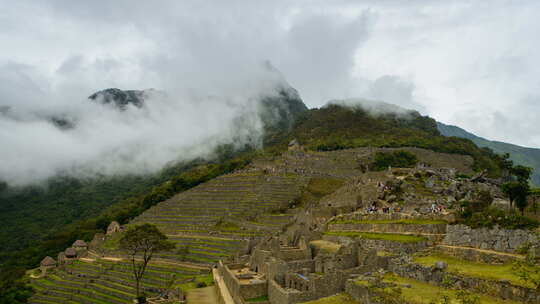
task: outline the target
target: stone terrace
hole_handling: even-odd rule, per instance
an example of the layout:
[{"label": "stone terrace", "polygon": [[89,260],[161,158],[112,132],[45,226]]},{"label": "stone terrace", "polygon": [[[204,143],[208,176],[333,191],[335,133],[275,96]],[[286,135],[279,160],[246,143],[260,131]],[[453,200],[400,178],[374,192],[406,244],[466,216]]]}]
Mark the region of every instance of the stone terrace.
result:
[{"label": "stone terrace", "polygon": [[294,174],[270,174],[261,170],[254,170],[249,172],[240,172],[219,177],[185,192],[179,194],[151,208],[132,221],[130,224],[150,223],[154,224],[172,240],[177,243],[177,248],[187,248],[187,254],[181,255],[174,253],[161,254],[157,257],[175,259],[209,265],[233,255],[246,244],[248,239],[261,236],[269,232],[277,232],[294,218],[291,214],[273,214],[278,210],[287,208],[299,194],[306,180]]},{"label": "stone terrace", "polygon": [[[135,282],[132,275],[131,265],[126,262],[87,259],[86,261],[77,261],[70,265],[66,265],[57,269],[52,273],[42,278],[33,280],[31,285],[38,292],[30,299],[29,303],[39,304],[60,303],[113,303],[117,304],[126,303],[131,303],[135,293]],[[198,275],[206,274],[209,270],[189,268],[169,263],[165,264],[153,262],[149,265],[143,282],[146,293],[154,296],[159,288],[165,288],[172,278],[176,278],[178,283]]]}]

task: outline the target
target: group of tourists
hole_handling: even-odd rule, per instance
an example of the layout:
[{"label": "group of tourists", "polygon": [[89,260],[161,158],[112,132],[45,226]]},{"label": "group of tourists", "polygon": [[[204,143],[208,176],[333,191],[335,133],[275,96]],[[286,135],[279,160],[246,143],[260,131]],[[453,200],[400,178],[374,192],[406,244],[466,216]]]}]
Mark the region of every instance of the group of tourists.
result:
[{"label": "group of tourists", "polygon": [[[383,214],[389,214],[395,212],[401,212],[403,208],[399,207],[383,207],[381,208],[380,208]],[[378,213],[379,212],[379,208],[377,206],[376,202],[373,202],[366,210],[367,213],[370,214]]]},{"label": "group of tourists", "polygon": [[444,210],[444,206],[442,205],[438,205],[434,203],[432,203],[431,208],[431,213],[442,213],[446,210]]}]

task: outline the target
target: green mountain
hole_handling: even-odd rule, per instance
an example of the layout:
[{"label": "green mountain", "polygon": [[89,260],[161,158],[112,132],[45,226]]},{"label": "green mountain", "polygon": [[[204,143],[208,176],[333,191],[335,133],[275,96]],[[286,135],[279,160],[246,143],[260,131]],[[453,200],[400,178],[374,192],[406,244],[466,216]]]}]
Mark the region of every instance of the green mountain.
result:
[{"label": "green mountain", "polygon": [[[179,165],[155,176],[127,179],[123,181],[121,177],[98,181],[80,181],[68,179],[60,180],[46,191],[36,188],[14,189],[0,186],[0,219],[7,226],[12,227],[0,238],[6,250],[0,251],[0,290],[20,289],[20,285],[13,285],[12,279],[21,276],[25,270],[34,267],[46,255],[54,256],[78,239],[90,240],[92,235],[103,230],[113,219],[123,224],[137,217],[146,210],[182,192],[220,176],[237,171],[256,159],[271,159],[287,150],[288,143],[295,139],[307,149],[313,151],[331,151],[363,147],[415,147],[452,154],[463,154],[471,156],[474,161],[473,169],[478,170],[486,169],[493,178],[501,175],[501,158],[492,152],[480,148],[468,139],[441,136],[435,120],[413,111],[398,114],[385,112],[376,114],[359,106],[346,106],[333,104],[317,109],[307,109],[294,89],[281,89],[278,96],[262,100],[263,110],[260,114],[267,130],[264,149],[256,150],[248,147],[245,151],[236,151],[227,146],[222,146],[216,153],[219,157],[211,161],[203,160]],[[354,167],[356,163],[352,160],[346,168]]]},{"label": "green mountain", "polygon": [[[199,159],[174,163],[157,173],[144,175],[104,176],[84,179],[67,176],[53,176],[40,185],[12,186],[0,179],[0,220],[4,228],[0,230],[0,282],[5,274],[9,278],[8,268],[21,270],[39,261],[41,254],[53,254],[77,237],[86,239],[104,228],[113,220],[125,223],[154,204],[171,196],[175,193],[191,187],[205,180],[227,172],[236,168],[240,162],[232,163],[226,162],[239,154],[254,149],[253,145],[240,148],[231,145],[221,145],[216,148],[211,159]],[[289,130],[294,122],[307,108],[295,89],[285,83],[275,88],[275,94],[261,97],[258,115],[263,124],[267,137]],[[89,99],[103,103],[113,103],[121,109],[129,104],[133,104],[138,107],[144,106],[146,91],[125,91],[117,89],[108,89],[93,94]],[[69,124],[70,128],[75,128],[76,124],[66,119],[53,122],[58,128],[64,128]],[[246,119],[239,117],[235,123],[236,130],[246,129]]]},{"label": "green mountain", "polygon": [[527,166],[534,169],[531,179],[534,186],[539,187],[540,185],[540,149],[529,148],[507,143],[498,141],[492,141],[475,135],[463,129],[456,126],[448,125],[438,122],[437,123],[438,129],[443,136],[451,136],[468,139],[472,141],[480,147],[487,147],[499,154],[510,153],[510,159],[517,164]]}]

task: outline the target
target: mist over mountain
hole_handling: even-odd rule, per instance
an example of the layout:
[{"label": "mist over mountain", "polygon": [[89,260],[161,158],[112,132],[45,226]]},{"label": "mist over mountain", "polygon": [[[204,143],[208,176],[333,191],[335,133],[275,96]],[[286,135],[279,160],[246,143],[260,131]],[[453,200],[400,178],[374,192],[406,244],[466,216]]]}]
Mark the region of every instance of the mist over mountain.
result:
[{"label": "mist over mountain", "polygon": [[154,89],[142,90],[121,90],[117,88],[107,88],[109,89],[102,90],[91,95],[88,98],[93,101],[103,104],[113,104],[120,109],[125,110],[126,106],[131,105],[140,108],[144,105],[144,100],[149,98],[149,95],[153,93]]},{"label": "mist over mountain", "polygon": [[296,90],[290,86],[281,74],[269,64],[265,62],[251,80],[253,85],[248,88],[232,87],[221,89],[212,94],[199,89],[163,90],[126,90],[110,88],[95,92],[88,97],[64,102],[46,107],[40,105],[4,107],[0,116],[0,136],[5,147],[0,153],[0,179],[14,185],[23,185],[41,181],[57,174],[79,177],[91,177],[97,174],[113,175],[154,173],[170,163],[197,158],[211,158],[217,145],[232,144],[237,150],[246,146],[261,147],[265,133],[289,128],[296,117],[307,108]]}]

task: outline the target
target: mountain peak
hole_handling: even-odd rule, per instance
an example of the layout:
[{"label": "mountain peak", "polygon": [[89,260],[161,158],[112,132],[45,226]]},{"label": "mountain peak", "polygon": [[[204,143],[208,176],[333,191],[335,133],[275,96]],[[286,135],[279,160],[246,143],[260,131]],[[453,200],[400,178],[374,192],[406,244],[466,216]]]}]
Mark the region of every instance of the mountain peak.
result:
[{"label": "mountain peak", "polygon": [[123,90],[116,88],[109,88],[97,92],[89,96],[88,98],[93,101],[103,104],[113,104],[121,110],[125,110],[128,105],[132,105],[138,108],[144,107],[145,98],[147,100],[149,93],[155,91],[154,89],[138,90]]}]

